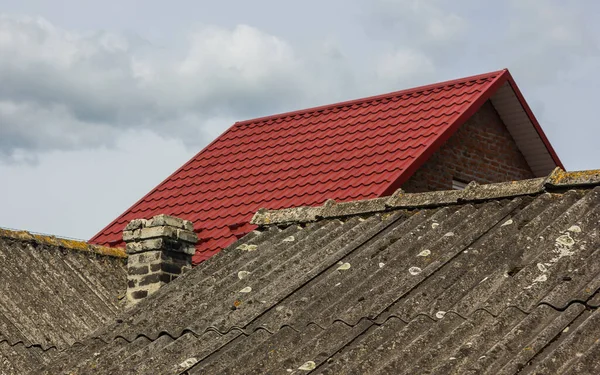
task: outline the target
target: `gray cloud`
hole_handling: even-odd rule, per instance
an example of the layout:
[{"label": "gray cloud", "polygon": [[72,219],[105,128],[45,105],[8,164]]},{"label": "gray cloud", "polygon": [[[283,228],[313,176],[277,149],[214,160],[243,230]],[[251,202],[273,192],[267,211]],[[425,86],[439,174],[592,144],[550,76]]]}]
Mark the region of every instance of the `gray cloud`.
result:
[{"label": "gray cloud", "polygon": [[[550,101],[541,89],[550,85],[557,89],[559,80],[586,81],[584,72],[591,73],[599,63],[597,38],[585,20],[585,8],[574,3],[545,0],[521,0],[487,6],[472,0],[460,1],[376,0],[360,3],[361,26],[367,39],[350,43],[334,33],[319,41],[309,40],[293,45],[285,39],[246,25],[224,27],[195,25],[185,37],[166,48],[155,45],[132,33],[70,31],[57,26],[42,18],[0,16],[0,128],[0,161],[35,161],[36,155],[53,150],[75,150],[114,145],[125,129],[149,130],[161,136],[179,139],[196,150],[237,120],[398,89],[505,67],[510,68],[522,88],[533,94],[527,96],[539,117],[547,113],[544,104]],[[550,121],[549,133],[558,132]]]},{"label": "gray cloud", "polygon": [[[328,63],[343,58],[330,48],[315,56],[315,60],[301,59],[286,41],[249,26],[239,25],[233,28],[203,27],[190,34],[184,51],[160,49],[134,38],[107,32],[90,34],[74,33],[59,28],[44,19],[1,16],[0,21],[0,116],[0,156],[15,158],[20,150],[42,151],[56,149],[73,149],[114,144],[118,132],[127,129],[150,129],[162,135],[180,138],[191,144],[204,143],[206,134],[212,134],[218,120],[240,119],[318,102],[318,98],[340,96],[338,89],[344,88],[345,79],[323,81],[321,74],[331,70]],[[219,122],[221,130],[231,123]]]},{"label": "gray cloud", "polygon": [[592,9],[584,6],[574,6],[575,2],[563,1],[531,0],[511,0],[509,7],[508,26],[500,41],[496,46],[494,55],[497,59],[500,54],[509,54],[504,59],[508,60],[513,71],[521,77],[521,82],[532,87],[537,87],[556,83],[562,75],[569,74],[570,70],[578,69],[588,61],[593,60],[600,64],[600,46],[597,34],[589,28],[585,20],[585,12]]},{"label": "gray cloud", "polygon": [[[0,16],[0,225],[87,239],[177,168],[236,120],[390,91],[506,67],[511,70],[550,139],[568,169],[599,168],[596,105],[599,27],[595,19],[600,7],[595,0],[527,0],[496,2],[469,0],[339,0],[286,3],[269,0],[201,3],[189,0],[164,1],[147,0],[141,8],[137,2],[102,2],[67,0],[61,2],[0,0],[3,9],[26,14],[42,14],[53,21],[29,17]],[[86,29],[133,30],[128,32],[80,31]],[[199,21],[222,26],[195,25]]]}]

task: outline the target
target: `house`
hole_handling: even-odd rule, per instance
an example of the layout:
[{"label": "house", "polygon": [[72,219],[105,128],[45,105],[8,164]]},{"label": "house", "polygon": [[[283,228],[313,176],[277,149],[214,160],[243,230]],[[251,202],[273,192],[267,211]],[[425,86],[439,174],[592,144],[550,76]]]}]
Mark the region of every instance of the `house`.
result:
[{"label": "house", "polygon": [[289,207],[322,205],[327,199],[343,202],[388,196],[400,187],[407,192],[433,191],[464,187],[468,182],[489,183],[546,176],[561,163],[507,69],[485,74],[387,94],[241,122],[235,124],[91,239],[91,243],[108,246],[123,247],[122,230],[131,220],[165,214],[192,221],[199,239],[193,259],[194,265],[202,262],[256,228],[249,220],[259,208],[280,209]]},{"label": "house", "polygon": [[95,237],[101,245],[23,232],[0,229],[0,374],[274,374],[599,374],[600,365],[600,171],[565,172],[507,70],[358,101],[236,124],[107,228],[120,229],[118,236],[106,231]]},{"label": "house", "polygon": [[[203,263],[161,287],[71,347],[53,353],[51,360],[32,374],[279,374],[599,374],[600,366],[600,170],[566,173],[558,168],[546,177],[482,185],[470,184],[466,189],[415,193],[396,192],[387,197],[277,210],[259,210],[250,222],[258,228]],[[177,252],[191,256],[189,238],[177,246],[178,231],[190,226],[187,222],[163,216],[146,221],[133,221],[124,234],[129,254],[140,254],[131,270],[136,272],[144,263],[155,264],[154,249],[139,253],[145,243],[161,243],[167,254]],[[52,301],[40,301],[41,308]]]}]

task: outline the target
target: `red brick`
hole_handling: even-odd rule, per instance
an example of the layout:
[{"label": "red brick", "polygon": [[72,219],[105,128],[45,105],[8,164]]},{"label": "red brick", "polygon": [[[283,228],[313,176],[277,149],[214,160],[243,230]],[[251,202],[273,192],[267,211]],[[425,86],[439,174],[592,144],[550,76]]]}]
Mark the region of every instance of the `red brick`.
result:
[{"label": "red brick", "polygon": [[479,183],[490,183],[533,178],[534,175],[507,129],[489,101],[482,106],[480,110],[465,123],[402,187],[406,192],[416,192],[451,189],[453,179],[469,182],[474,180]]}]

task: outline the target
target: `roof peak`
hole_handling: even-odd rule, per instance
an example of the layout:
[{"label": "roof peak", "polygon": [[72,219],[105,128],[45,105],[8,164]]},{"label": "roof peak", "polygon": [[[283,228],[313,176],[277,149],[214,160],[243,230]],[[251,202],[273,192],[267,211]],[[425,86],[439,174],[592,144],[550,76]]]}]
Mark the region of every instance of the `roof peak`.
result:
[{"label": "roof peak", "polygon": [[479,185],[472,181],[464,190],[435,191],[420,193],[406,193],[400,189],[390,196],[366,200],[338,203],[333,200],[328,200],[323,206],[311,207],[307,206],[274,210],[262,209],[255,213],[250,223],[260,226],[312,222],[321,219],[349,216],[388,211],[398,209],[415,209],[485,201],[529,195],[534,195],[574,188],[588,188],[594,186],[600,186],[600,169],[571,172],[566,172],[557,166],[547,177],[524,180]]},{"label": "roof peak", "polygon": [[481,79],[496,78],[509,70],[505,68],[504,69],[460,78],[443,81],[431,84],[423,85],[401,90],[343,101],[317,106],[270,115],[255,118],[236,122],[234,125],[246,125],[278,118],[287,117],[320,111],[363,103],[371,101],[411,94],[451,85],[473,81]]},{"label": "roof peak", "polygon": [[4,228],[0,228],[0,238],[7,238],[22,241],[31,242],[44,245],[54,246],[70,250],[94,253],[99,255],[110,256],[120,258],[126,258],[127,256],[123,248],[114,248],[90,244],[84,241],[77,240],[58,237],[51,235],[47,235],[34,233],[23,230],[13,230]]}]

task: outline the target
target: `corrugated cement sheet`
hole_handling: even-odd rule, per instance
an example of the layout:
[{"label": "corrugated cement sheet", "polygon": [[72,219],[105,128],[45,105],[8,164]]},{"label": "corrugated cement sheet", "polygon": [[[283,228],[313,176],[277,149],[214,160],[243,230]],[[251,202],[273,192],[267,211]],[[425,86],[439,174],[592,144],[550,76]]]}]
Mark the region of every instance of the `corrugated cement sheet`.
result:
[{"label": "corrugated cement sheet", "polygon": [[34,240],[30,241],[0,236],[0,374],[22,374],[49,362],[55,355],[113,319],[121,310],[118,298],[124,293],[126,285],[125,259],[102,255],[89,251],[74,250],[42,243]]},{"label": "corrugated cement sheet", "polygon": [[273,225],[262,232],[254,232],[156,293],[84,342],[58,355],[41,373],[114,374],[278,374],[427,374],[600,374],[600,260],[600,188],[418,210],[402,210],[277,227]]}]

